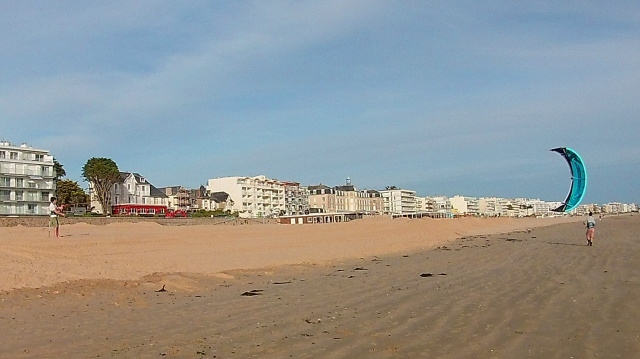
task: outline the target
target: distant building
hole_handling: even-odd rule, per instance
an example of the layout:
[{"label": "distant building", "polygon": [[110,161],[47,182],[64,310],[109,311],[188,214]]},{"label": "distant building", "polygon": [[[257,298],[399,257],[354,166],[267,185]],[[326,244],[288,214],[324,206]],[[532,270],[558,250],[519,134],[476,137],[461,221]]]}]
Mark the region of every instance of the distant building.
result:
[{"label": "distant building", "polygon": [[[617,202],[612,202],[605,204],[603,207],[605,213],[610,214],[614,214],[627,213],[631,212],[635,210],[635,206],[621,203]],[[596,211],[590,210],[594,213]]]},{"label": "distant building", "polygon": [[482,197],[477,200],[478,206],[478,214],[483,216],[494,217],[504,216],[508,216],[508,200],[503,198],[495,197]]},{"label": "distant building", "polygon": [[362,218],[364,214],[358,213],[312,213],[310,214],[297,215],[289,216],[283,216],[279,218],[280,224],[309,224],[332,223],[348,222],[349,221]]},{"label": "distant building", "polygon": [[[191,196],[191,191],[183,186],[170,186],[166,187],[157,188],[167,196],[167,208],[174,211],[180,210],[186,212],[192,209],[193,205]],[[195,202],[194,198],[193,202]]]},{"label": "distant building", "polygon": [[373,190],[358,190],[352,185],[351,181],[348,177],[345,185],[332,187],[321,184],[313,186],[308,186],[309,194],[309,205],[311,212],[317,212],[321,210],[325,213],[359,213],[369,215],[378,215],[383,213],[383,200],[380,192]]},{"label": "distant building", "polygon": [[551,213],[553,209],[558,208],[552,206],[552,203],[538,199],[531,199],[527,201],[527,207],[531,210],[528,212],[528,216],[532,214],[536,216],[546,216]]},{"label": "distant building", "polygon": [[456,213],[460,215],[476,215],[480,213],[479,210],[478,198],[458,195],[450,198],[449,200],[452,206],[452,210]]},{"label": "distant building", "polygon": [[239,217],[246,218],[276,217],[285,211],[285,188],[282,182],[274,179],[269,179],[262,175],[254,177],[242,177],[236,176],[211,179],[208,180],[207,190],[213,193],[218,192],[226,192],[230,198],[228,203],[232,206],[228,209],[234,212],[238,212]]},{"label": "distant building", "polygon": [[356,199],[356,212],[360,212],[369,215],[382,215],[384,208],[383,200],[381,192],[376,190],[368,190],[367,189],[358,191],[358,195]]},{"label": "distant building", "polygon": [[[165,215],[168,203],[168,196],[150,183],[144,177],[137,173],[124,172],[120,172],[120,180],[112,186],[111,194],[112,214],[129,215]],[[90,188],[91,204],[95,212],[100,213],[105,213],[94,192],[90,182]]]},{"label": "distant building", "polygon": [[337,211],[336,202],[336,196],[335,189],[330,187],[323,184],[315,185],[308,186],[309,196],[309,205],[311,210],[315,213],[320,212],[314,210],[321,210],[322,213],[333,213]]},{"label": "distant building", "polygon": [[284,187],[285,199],[285,206],[284,215],[288,216],[295,215],[301,215],[309,213],[309,192],[307,187],[300,186],[300,183],[296,182],[282,182]]},{"label": "distant building", "polygon": [[443,215],[448,215],[452,214],[452,206],[450,202],[448,197],[441,195],[437,196],[433,196],[425,197],[425,207],[427,212],[431,213],[435,213]]},{"label": "distant building", "polygon": [[56,189],[54,180],[55,176],[53,156],[46,150],[32,148],[25,143],[17,147],[6,141],[0,141],[0,215],[49,215],[48,207],[50,202],[50,198],[54,195]]},{"label": "distant building", "polygon": [[234,202],[231,198],[228,193],[224,192],[211,192],[210,195],[211,204],[210,206],[211,210],[233,211]]},{"label": "distant building", "polygon": [[382,196],[384,209],[384,214],[400,216],[410,215],[418,213],[418,210],[415,191],[402,189],[388,189],[380,191]]},{"label": "distant building", "polygon": [[200,210],[213,211],[217,210],[217,204],[213,197],[211,192],[207,190],[205,186],[202,185],[198,188],[189,190],[190,199],[191,205],[191,210],[194,211]]},{"label": "distant building", "polygon": [[167,195],[167,206],[169,210],[174,211],[194,212],[200,210],[212,211],[221,210],[225,210],[233,206],[229,196],[226,192],[211,192],[203,185],[195,189],[189,189],[183,186],[176,186],[162,187],[158,189]]}]

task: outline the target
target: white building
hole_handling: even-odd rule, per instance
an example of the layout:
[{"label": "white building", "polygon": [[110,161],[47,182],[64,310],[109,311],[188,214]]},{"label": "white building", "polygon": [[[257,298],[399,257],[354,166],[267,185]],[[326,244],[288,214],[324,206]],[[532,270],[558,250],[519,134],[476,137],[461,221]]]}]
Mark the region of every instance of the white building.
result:
[{"label": "white building", "polygon": [[389,189],[380,191],[383,201],[384,214],[389,215],[410,215],[418,212],[416,197],[416,192],[411,190],[397,189]]},{"label": "white building", "polygon": [[280,181],[273,179],[268,179],[263,175],[253,177],[241,177],[237,176],[218,178],[208,180],[207,190],[211,192],[226,192],[230,198],[231,208],[227,208],[233,212],[237,212],[241,218],[250,218],[273,217],[277,216],[285,212],[285,186]]},{"label": "white building", "polygon": [[507,210],[508,200],[503,198],[495,197],[483,197],[478,199],[478,212],[480,215],[492,217],[505,216],[507,215]]},{"label": "white building", "polygon": [[[151,215],[164,214],[167,208],[168,202],[168,196],[148,182],[146,178],[137,173],[120,172],[120,180],[112,186],[111,191],[112,214],[140,214]],[[105,213],[93,189],[92,182],[89,185],[91,200],[91,205],[96,213]]]},{"label": "white building", "polygon": [[438,195],[436,196],[429,196],[425,197],[425,201],[424,201],[427,212],[437,213],[442,214],[452,214],[452,206],[448,197],[443,195]]},{"label": "white building", "polygon": [[537,199],[532,199],[528,201],[527,205],[531,207],[531,211],[533,215],[540,216],[548,216],[553,214],[552,210],[558,207],[553,207],[553,203]]},{"label": "white building", "polygon": [[479,207],[478,198],[474,197],[470,197],[457,195],[449,199],[453,211],[458,214],[465,215],[474,215],[479,214]]},{"label": "white building", "polygon": [[17,147],[6,141],[1,141],[0,146],[0,215],[48,215],[50,199],[55,193],[55,176],[53,156],[47,150],[35,149],[24,143]]},{"label": "white building", "polygon": [[612,202],[604,205],[604,212],[608,214],[612,214],[627,213],[633,211],[635,208],[635,206],[617,202]]}]

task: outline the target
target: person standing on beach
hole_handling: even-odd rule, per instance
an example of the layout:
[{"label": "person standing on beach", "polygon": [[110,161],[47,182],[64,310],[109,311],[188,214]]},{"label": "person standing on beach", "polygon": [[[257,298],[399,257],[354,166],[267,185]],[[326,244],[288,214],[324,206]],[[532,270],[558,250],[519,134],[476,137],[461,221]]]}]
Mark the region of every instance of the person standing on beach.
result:
[{"label": "person standing on beach", "polygon": [[588,246],[592,246],[595,234],[595,219],[592,212],[589,212],[586,223],[586,229],[587,227],[586,235]]},{"label": "person standing on beach", "polygon": [[49,206],[50,215],[50,219],[49,226],[55,228],[55,235],[58,239],[60,237],[59,232],[59,226],[58,215],[65,216],[65,214],[61,211],[61,207],[57,207],[57,198],[52,196],[51,201],[51,202]]}]

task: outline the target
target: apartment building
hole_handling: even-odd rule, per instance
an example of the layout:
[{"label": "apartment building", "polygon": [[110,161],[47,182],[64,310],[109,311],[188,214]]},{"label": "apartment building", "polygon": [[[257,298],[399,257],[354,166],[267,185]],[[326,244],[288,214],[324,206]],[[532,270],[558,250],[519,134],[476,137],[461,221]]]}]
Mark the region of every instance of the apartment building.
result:
[{"label": "apartment building", "polygon": [[0,215],[49,215],[48,206],[51,198],[55,192],[55,176],[53,156],[46,150],[36,149],[24,143],[17,147],[6,141],[1,141],[0,146]]},{"label": "apartment building", "polygon": [[553,204],[549,202],[538,199],[532,199],[527,201],[527,206],[535,216],[547,216],[551,213],[553,209],[559,206],[553,206]]},{"label": "apartment building", "polygon": [[309,196],[309,204],[311,212],[333,213],[337,212],[336,201],[335,189],[330,187],[323,184],[315,185],[308,186]]},{"label": "apartment building", "polygon": [[446,214],[447,212],[448,214],[452,213],[452,206],[450,202],[448,197],[441,195],[436,196],[431,196],[425,197],[425,207],[427,208],[427,212]]},{"label": "apartment building", "polygon": [[416,197],[416,192],[411,190],[399,189],[389,189],[380,191],[383,201],[384,214],[389,215],[397,215],[401,216],[414,214],[418,212]]},{"label": "apartment building", "polygon": [[358,190],[352,185],[351,180],[347,178],[346,184],[342,186],[329,187],[322,184],[315,186],[309,186],[309,206],[313,212],[336,213],[360,213],[370,215],[378,215],[383,213],[383,200],[380,192],[373,190]]},{"label": "apartment building", "polygon": [[285,211],[284,215],[288,216],[297,215],[303,215],[309,213],[309,191],[307,187],[302,186],[297,182],[282,182],[285,190]]},{"label": "apartment building", "polygon": [[503,198],[493,197],[482,197],[478,199],[478,213],[484,216],[495,217],[504,216],[508,216],[508,207],[509,201]]},{"label": "apartment building", "polygon": [[[147,179],[138,173],[120,172],[120,180],[112,186],[111,193],[112,214],[129,215],[165,215],[168,203],[168,196],[157,188],[147,181]],[[90,182],[89,187],[91,199],[91,205],[96,213],[106,213],[94,193],[92,184]]]},{"label": "apartment building", "polygon": [[458,195],[457,195],[450,198],[449,200],[452,206],[452,210],[458,214],[463,215],[476,215],[480,213],[479,208],[478,198]]},{"label": "apartment building", "polygon": [[365,214],[372,215],[382,215],[384,210],[384,203],[382,195],[379,191],[373,190],[362,190],[358,191],[358,195],[356,199],[355,199],[357,207],[357,212],[361,212]]},{"label": "apartment building", "polygon": [[381,213],[383,209],[383,200],[380,192],[372,190],[363,190],[359,191],[350,183],[344,186],[336,186],[334,191],[336,198],[335,200],[337,212],[347,212],[371,214],[372,215]]},{"label": "apartment building", "polygon": [[630,212],[629,207],[628,205],[622,203],[616,202],[612,202],[605,204],[603,207],[603,211],[608,214],[616,214]]},{"label": "apartment building", "polygon": [[237,212],[241,218],[252,218],[273,217],[278,216],[285,211],[285,187],[282,182],[274,179],[269,179],[263,175],[252,177],[242,177],[236,176],[211,179],[208,179],[207,190],[211,192],[226,192],[230,198],[228,203],[231,204],[231,208],[227,208],[233,212]]}]

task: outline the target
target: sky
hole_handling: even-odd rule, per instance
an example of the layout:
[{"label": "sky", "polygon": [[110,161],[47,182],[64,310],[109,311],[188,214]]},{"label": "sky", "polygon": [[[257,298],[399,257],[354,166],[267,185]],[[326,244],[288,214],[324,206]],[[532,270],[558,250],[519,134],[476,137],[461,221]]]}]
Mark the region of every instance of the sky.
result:
[{"label": "sky", "polygon": [[0,0],[0,139],[48,150],[63,164],[69,178],[86,187],[81,175],[82,166],[92,157],[113,158],[121,171],[142,173],[155,187],[179,185],[197,187],[215,177],[260,175],[307,185],[343,185],[348,176],[358,189],[384,189],[387,185],[414,190],[420,195],[523,197],[554,201],[564,200],[571,182],[569,166],[552,148],[569,146],[583,157],[590,178],[583,203],[640,202],[640,2],[634,1],[378,1],[374,0],[270,1],[43,1]]}]

